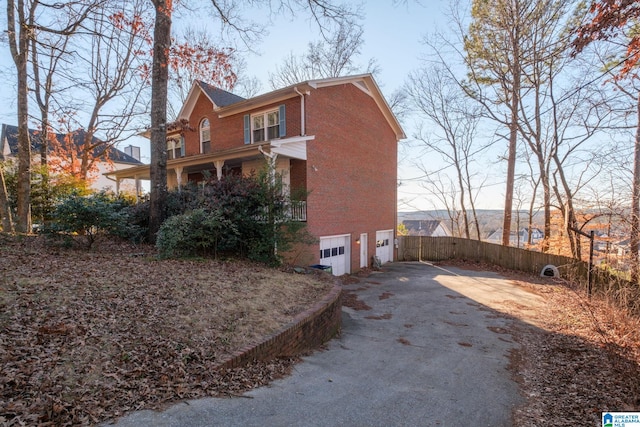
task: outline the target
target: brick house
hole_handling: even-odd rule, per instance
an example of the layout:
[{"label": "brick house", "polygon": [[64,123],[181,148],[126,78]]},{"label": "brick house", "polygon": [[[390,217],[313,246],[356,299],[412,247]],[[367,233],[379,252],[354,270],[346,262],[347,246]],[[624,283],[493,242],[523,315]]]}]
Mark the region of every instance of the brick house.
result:
[{"label": "brick house", "polygon": [[[306,249],[296,256],[295,263],[303,265],[314,264],[331,265],[334,275],[350,273],[371,265],[373,256],[378,256],[383,263],[394,259],[397,188],[397,142],[406,136],[370,74],[307,81],[248,99],[244,99],[201,82],[195,82],[178,116],[178,120],[188,121],[191,130],[169,132],[167,146],[168,153],[167,170],[169,189],[191,181],[200,181],[206,173],[219,179],[230,173],[250,174],[271,161],[291,191],[301,189],[308,193],[302,201],[296,217],[307,222],[307,229],[320,240],[316,247]],[[116,180],[128,178],[149,179],[148,165],[110,173]]]},{"label": "brick house", "polygon": [[[103,190],[116,191],[116,182],[108,178],[105,173],[128,168],[129,167],[142,165],[139,156],[139,147],[128,146],[124,152],[110,145],[99,145],[99,140],[93,136],[93,145],[97,146],[92,155],[97,159],[95,166],[96,170],[95,177],[90,182],[90,188],[97,191]],[[18,130],[17,126],[2,124],[0,135],[0,161],[17,159],[18,147]],[[79,130],[68,135],[55,133],[52,136],[60,147],[68,147],[69,141],[79,147],[83,145],[85,134],[83,130]],[[39,164],[40,160],[41,140],[41,132],[29,128],[33,163]],[[136,183],[133,179],[119,183],[121,188],[124,183],[131,192],[140,192],[140,187],[133,187]],[[51,161],[56,155],[50,144],[47,158]]]}]

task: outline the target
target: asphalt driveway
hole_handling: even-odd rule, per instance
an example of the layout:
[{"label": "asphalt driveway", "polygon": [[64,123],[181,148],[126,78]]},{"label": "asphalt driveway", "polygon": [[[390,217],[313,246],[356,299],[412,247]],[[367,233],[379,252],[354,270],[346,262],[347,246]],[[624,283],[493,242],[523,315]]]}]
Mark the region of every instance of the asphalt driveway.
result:
[{"label": "asphalt driveway", "polygon": [[510,351],[517,347],[509,332],[515,321],[504,314],[516,312],[526,320],[528,312],[544,302],[540,297],[527,292],[495,273],[436,267],[426,263],[393,263],[384,266],[383,270],[344,288],[370,307],[367,311],[344,307],[342,336],[331,341],[326,351],[317,351],[295,367],[293,374],[266,387],[254,390],[239,398],[208,398],[179,403],[162,412],[140,411],[119,420],[116,426],[446,426],[511,426],[511,410],[521,402],[518,387],[508,370]]}]

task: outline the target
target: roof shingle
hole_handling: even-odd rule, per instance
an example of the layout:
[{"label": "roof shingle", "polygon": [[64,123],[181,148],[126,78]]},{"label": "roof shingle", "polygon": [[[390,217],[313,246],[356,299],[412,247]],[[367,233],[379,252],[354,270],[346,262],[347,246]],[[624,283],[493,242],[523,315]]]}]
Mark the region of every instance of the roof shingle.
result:
[{"label": "roof shingle", "polygon": [[[107,157],[113,162],[133,164],[142,164],[142,162],[114,147],[108,147],[105,151],[100,148],[96,148],[93,154],[97,157]],[[8,144],[10,153],[15,156],[18,151],[18,127],[10,125],[3,124],[0,138],[0,147],[3,147],[5,143]],[[29,129],[31,148],[34,152],[39,151],[41,146],[41,132],[33,129]],[[79,147],[82,145],[86,133],[82,129],[72,133],[72,140],[75,145]],[[64,147],[67,143],[65,134],[55,134],[57,141]],[[99,138],[93,137],[92,142],[98,142]]]},{"label": "roof shingle", "polygon": [[211,100],[217,107],[223,107],[245,100],[245,98],[226,91],[208,84],[202,81],[198,80],[197,83],[200,87]]}]

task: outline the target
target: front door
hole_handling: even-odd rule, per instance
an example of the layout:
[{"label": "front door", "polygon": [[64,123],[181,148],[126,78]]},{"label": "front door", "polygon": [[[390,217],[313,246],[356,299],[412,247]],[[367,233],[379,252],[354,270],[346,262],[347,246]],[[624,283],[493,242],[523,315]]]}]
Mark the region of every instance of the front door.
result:
[{"label": "front door", "polygon": [[364,268],[368,267],[368,234],[363,232],[360,236],[360,268]]}]

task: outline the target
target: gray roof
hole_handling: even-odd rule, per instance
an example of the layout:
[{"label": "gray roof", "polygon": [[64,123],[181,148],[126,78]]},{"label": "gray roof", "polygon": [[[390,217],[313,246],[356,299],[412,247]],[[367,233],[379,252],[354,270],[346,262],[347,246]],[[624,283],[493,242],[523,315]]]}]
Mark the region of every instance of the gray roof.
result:
[{"label": "gray roof", "polygon": [[431,236],[442,222],[441,220],[404,220],[403,223],[407,230],[421,236]]},{"label": "gray roof", "polygon": [[[93,154],[96,158],[107,158],[113,162],[133,164],[142,164],[142,162],[112,146],[103,146],[95,148]],[[2,131],[0,137],[0,148],[4,147],[5,142],[9,145],[10,151],[13,156],[17,155],[18,149],[18,127],[4,124],[2,124]],[[31,148],[34,152],[39,152],[41,145],[41,132],[37,130],[29,129]],[[83,143],[86,132],[82,129],[72,132],[72,142],[79,148]],[[67,145],[66,138],[67,134],[53,134],[62,147]],[[99,138],[93,137],[92,142],[99,142]]]},{"label": "gray roof", "polygon": [[223,107],[245,100],[245,98],[215,87],[204,82],[199,80],[195,81],[201,88],[217,107]]}]

